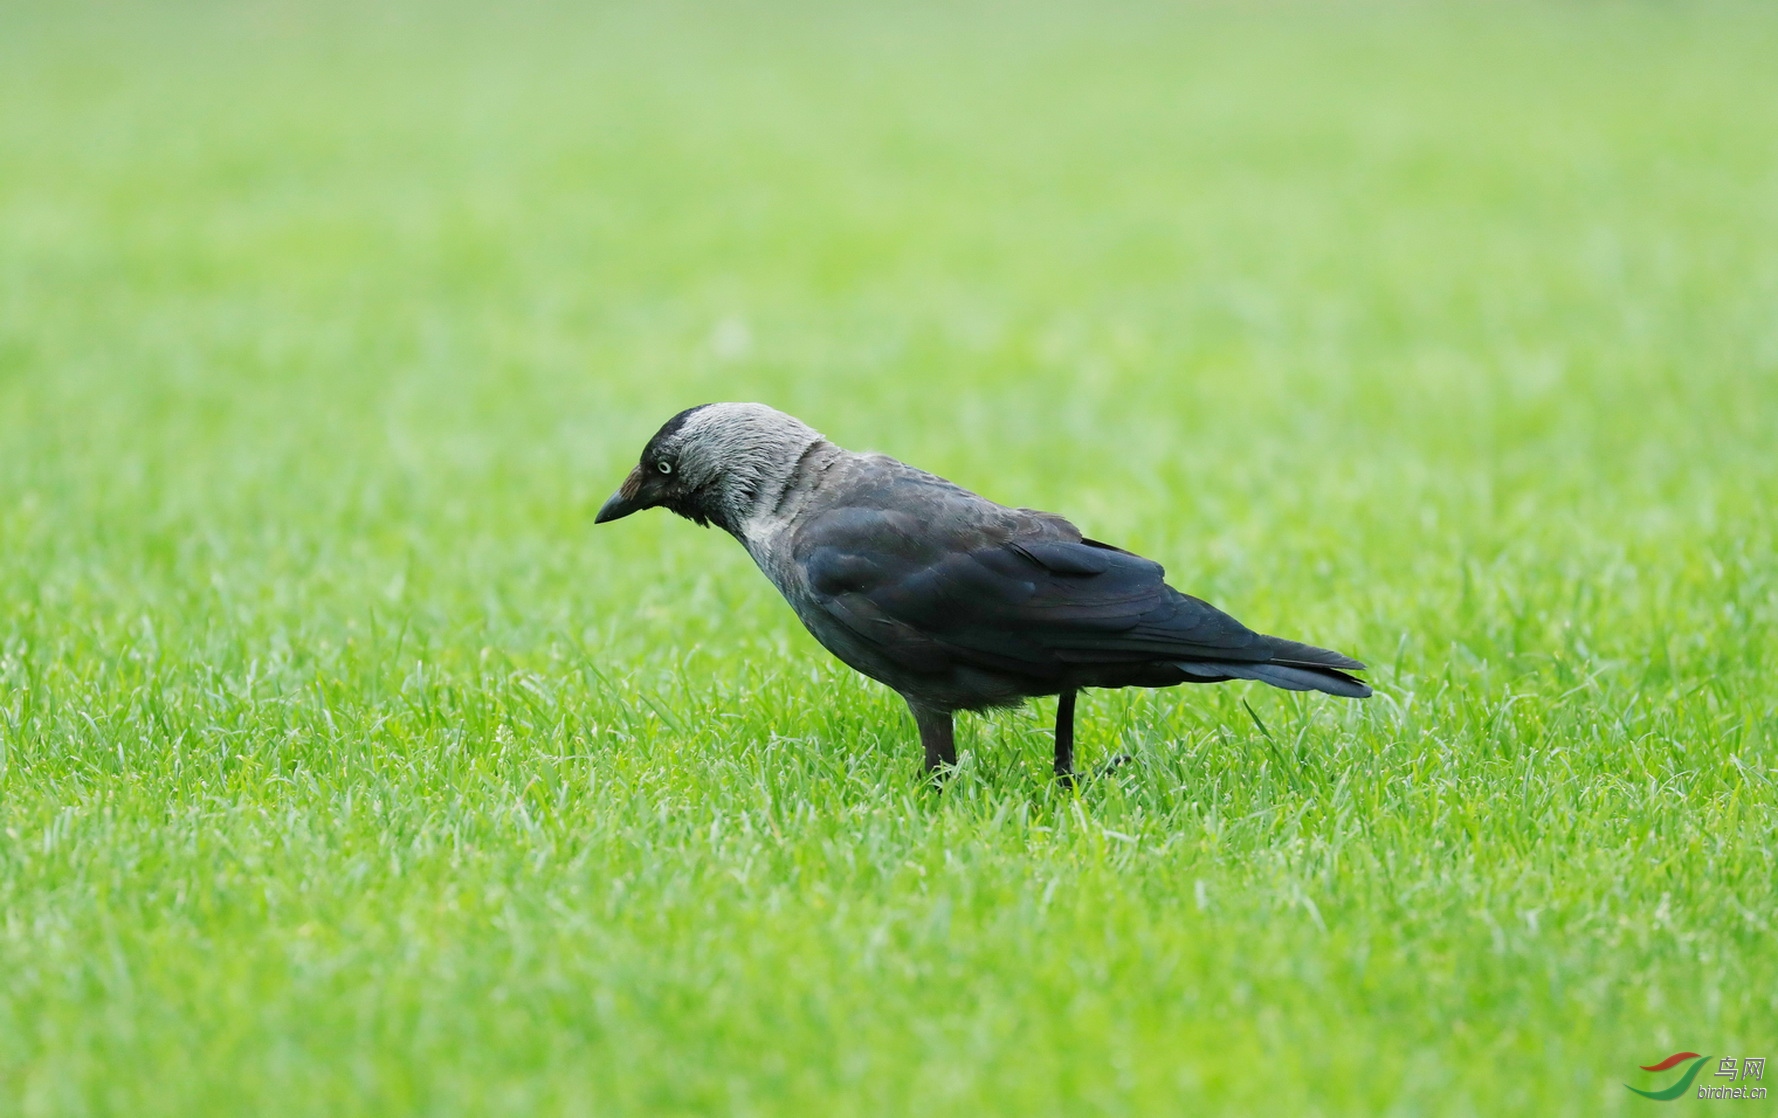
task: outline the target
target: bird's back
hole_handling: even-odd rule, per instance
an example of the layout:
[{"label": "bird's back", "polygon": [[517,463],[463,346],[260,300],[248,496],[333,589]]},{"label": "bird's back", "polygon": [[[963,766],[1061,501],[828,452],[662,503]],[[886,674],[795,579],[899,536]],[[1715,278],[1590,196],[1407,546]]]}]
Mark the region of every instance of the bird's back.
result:
[{"label": "bird's back", "polygon": [[1073,524],[1053,514],[999,505],[941,478],[882,456],[848,454],[825,469],[788,536],[794,586],[780,585],[809,630],[837,656],[864,673],[937,706],[971,708],[1004,704],[1074,686],[1169,685],[1185,678],[1172,661],[1188,656],[1261,657],[1251,646],[1261,638],[1233,619],[1166,586],[1160,564],[1084,538]]}]

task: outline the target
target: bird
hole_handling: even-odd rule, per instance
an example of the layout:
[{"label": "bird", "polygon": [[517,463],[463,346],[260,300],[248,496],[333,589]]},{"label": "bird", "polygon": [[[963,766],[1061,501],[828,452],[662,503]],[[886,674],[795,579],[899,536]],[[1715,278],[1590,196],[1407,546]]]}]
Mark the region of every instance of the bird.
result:
[{"label": "bird", "polygon": [[1283,689],[1365,699],[1372,689],[1353,675],[1366,665],[1341,653],[1256,632],[1209,604],[1168,586],[1160,563],[1086,536],[1062,515],[1002,505],[887,455],[844,450],[798,419],[761,403],[725,402],[687,408],[666,421],[647,442],[636,465],[594,517],[602,525],[657,506],[706,527],[714,525],[738,540],[816,640],[846,665],[900,693],[911,711],[923,748],[925,770],[940,779],[957,765],[954,713],[1016,706],[1033,697],[1057,696],[1053,768],[1059,780],[1075,781],[1074,716],[1080,690],[1256,680]]}]

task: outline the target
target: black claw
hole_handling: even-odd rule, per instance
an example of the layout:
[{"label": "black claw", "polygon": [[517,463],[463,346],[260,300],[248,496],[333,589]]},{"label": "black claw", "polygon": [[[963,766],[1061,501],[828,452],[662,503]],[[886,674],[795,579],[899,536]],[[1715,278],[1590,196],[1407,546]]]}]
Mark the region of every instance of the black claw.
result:
[{"label": "black claw", "polygon": [[1111,775],[1124,765],[1131,762],[1135,759],[1133,754],[1120,754],[1108,760],[1099,766],[1094,773],[1095,777],[1105,777]]}]

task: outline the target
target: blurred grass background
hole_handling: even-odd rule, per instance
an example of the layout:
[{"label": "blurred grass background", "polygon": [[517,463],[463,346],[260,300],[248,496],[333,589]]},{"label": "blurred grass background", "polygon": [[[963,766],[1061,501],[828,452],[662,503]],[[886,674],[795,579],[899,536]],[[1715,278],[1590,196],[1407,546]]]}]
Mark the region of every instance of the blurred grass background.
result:
[{"label": "blurred grass background", "polygon": [[[1348,3],[1163,5],[828,5],[10,4],[0,11],[0,1103],[3,1113],[1620,1113],[1669,1051],[1765,1056],[1778,1040],[1778,792],[1778,464],[1778,16],[1761,4]],[[913,731],[897,700],[821,653],[732,542],[657,513],[593,532],[590,517],[661,419],[706,399],[763,399],[852,447],[887,451],[1007,503],[1041,506],[1166,563],[1175,582],[1259,626],[1370,660],[1381,695],[1362,707],[1241,687],[1089,696],[1081,718],[1085,759],[1129,750],[1139,763],[1068,796],[1047,781],[1047,706],[966,722],[964,772],[942,798],[921,789]]]}]

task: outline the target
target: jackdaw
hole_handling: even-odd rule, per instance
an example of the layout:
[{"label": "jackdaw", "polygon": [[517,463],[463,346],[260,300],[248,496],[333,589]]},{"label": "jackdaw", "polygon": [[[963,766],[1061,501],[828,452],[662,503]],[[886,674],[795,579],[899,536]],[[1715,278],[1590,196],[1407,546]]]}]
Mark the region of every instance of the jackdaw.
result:
[{"label": "jackdaw", "polygon": [[1364,699],[1371,687],[1347,674],[1365,665],[1337,652],[1254,632],[1208,604],[1167,586],[1160,564],[1087,537],[1060,515],[1000,505],[885,455],[848,452],[789,415],[757,403],[714,403],[688,409],[668,420],[645,446],[638,464],[595,516],[598,524],[658,505],[705,526],[716,525],[738,539],[816,639],[845,664],[901,693],[914,714],[929,771],[955,765],[953,712],[1017,705],[1029,697],[1058,695],[1054,768],[1061,779],[1073,775],[1073,713],[1078,689],[1257,680],[1276,687]]}]

